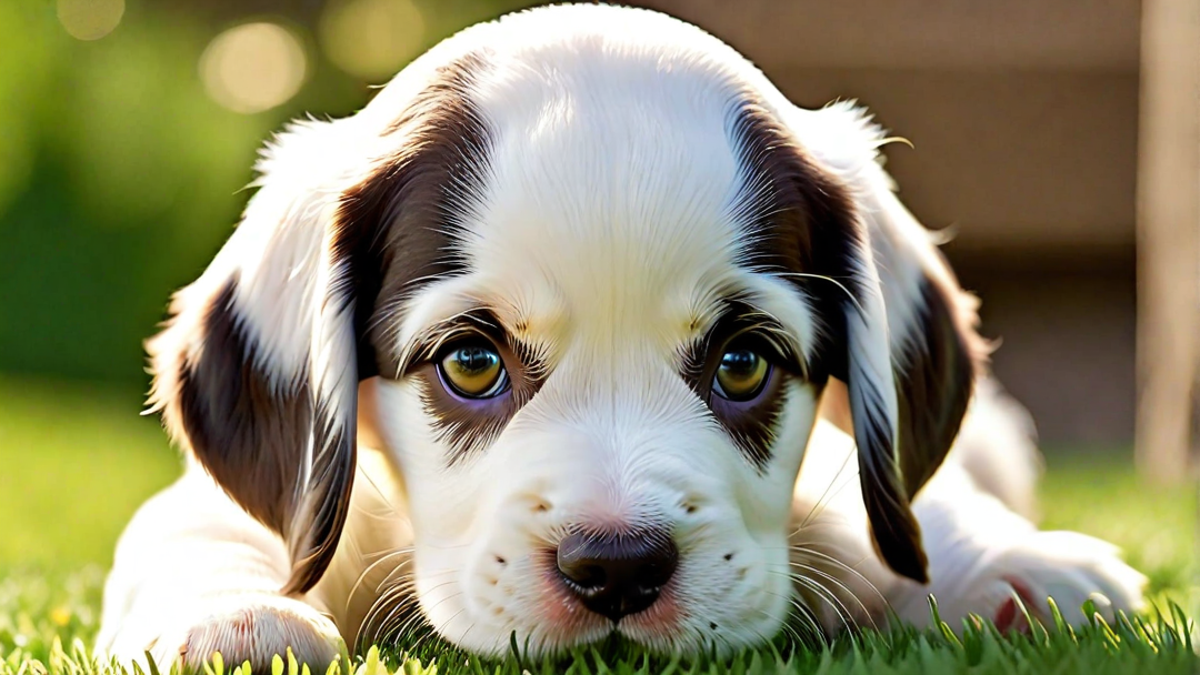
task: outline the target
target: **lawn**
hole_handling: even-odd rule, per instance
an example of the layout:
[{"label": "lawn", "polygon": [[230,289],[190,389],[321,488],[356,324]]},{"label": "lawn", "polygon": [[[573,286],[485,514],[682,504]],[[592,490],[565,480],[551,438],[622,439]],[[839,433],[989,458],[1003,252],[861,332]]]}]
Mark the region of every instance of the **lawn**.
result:
[{"label": "lawn", "polygon": [[[137,392],[0,379],[0,584],[0,675],[87,674],[101,669],[85,652],[96,630],[103,575],[120,528],[143,499],[172,480],[181,465],[154,420],[140,417]],[[1185,617],[1179,613],[1163,618],[1153,615],[1107,625],[1098,623],[1075,632],[1053,624],[1028,636],[1002,636],[989,626],[969,629],[961,640],[944,631],[875,633],[797,649],[781,644],[723,662],[680,662],[647,657],[623,645],[607,645],[560,660],[531,663],[513,655],[503,663],[483,663],[430,642],[421,643],[415,658],[404,662],[400,646],[385,647],[382,666],[372,660],[354,666],[360,675],[383,675],[399,669],[411,674],[436,665],[437,672],[508,673],[704,672],[891,673],[1200,673]],[[1197,584],[1196,491],[1191,489],[1148,489],[1139,485],[1121,452],[1051,452],[1042,496],[1046,527],[1076,529],[1109,539],[1124,548],[1130,561],[1150,576],[1152,597],[1161,608],[1175,603],[1191,616],[1200,611],[1200,588]]]}]

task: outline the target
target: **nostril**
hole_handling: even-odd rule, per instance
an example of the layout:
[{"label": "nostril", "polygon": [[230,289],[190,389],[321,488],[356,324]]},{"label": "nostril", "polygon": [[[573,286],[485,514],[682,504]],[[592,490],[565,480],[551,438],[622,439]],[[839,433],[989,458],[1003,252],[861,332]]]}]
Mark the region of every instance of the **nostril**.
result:
[{"label": "nostril", "polygon": [[[584,589],[600,589],[606,585],[607,581],[607,575],[603,566],[596,564],[585,564],[580,566],[572,566],[568,565],[567,572],[568,579],[573,583]],[[560,570],[564,569],[560,563]]]},{"label": "nostril", "polygon": [[635,573],[638,584],[644,588],[661,588],[669,581],[676,567],[676,556],[672,550],[669,558],[657,555],[642,562],[637,568]]},{"label": "nostril", "polygon": [[618,534],[575,533],[560,541],[556,557],[558,569],[568,590],[588,608],[617,622],[624,616],[645,610],[653,604],[673,574],[678,564],[678,550],[668,533],[656,529]]}]

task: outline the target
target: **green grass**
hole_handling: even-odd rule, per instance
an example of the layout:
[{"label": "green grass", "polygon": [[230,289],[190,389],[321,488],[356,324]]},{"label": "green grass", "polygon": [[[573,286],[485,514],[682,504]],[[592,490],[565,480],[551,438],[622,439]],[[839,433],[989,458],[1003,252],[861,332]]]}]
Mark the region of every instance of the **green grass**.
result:
[{"label": "green grass", "polygon": [[76,385],[0,379],[0,521],[5,529],[0,538],[0,567],[16,565],[70,570],[86,564],[110,565],[115,539],[141,502],[174,479],[183,466],[177,453],[171,448],[156,418],[140,416],[141,399],[136,391],[113,391]]},{"label": "green grass", "polygon": [[[1077,631],[1052,624],[1027,636],[1001,635],[988,625],[972,626],[958,639],[947,629],[869,633],[828,644],[794,648],[780,644],[719,662],[703,659],[686,663],[649,657],[624,644],[609,644],[557,660],[530,662],[513,655],[503,662],[483,662],[434,642],[425,641],[405,657],[397,645],[384,648],[382,664],[371,658],[338,670],[363,675],[425,672],[434,666],[439,673],[657,673],[819,673],[826,675],[869,673],[1200,673],[1185,615],[1200,612],[1196,531],[1197,497],[1194,489],[1148,489],[1140,485],[1121,454],[1051,454],[1043,489],[1045,527],[1081,530],[1110,540],[1124,548],[1129,560],[1151,578],[1151,597],[1168,615],[1139,617],[1110,626],[1098,621]],[[103,577],[119,530],[144,498],[172,481],[181,466],[154,419],[140,418],[137,393],[0,379],[0,560],[0,675],[89,674],[110,670],[92,660],[86,649],[96,632]],[[1171,603],[1183,608],[1171,614]]]}]

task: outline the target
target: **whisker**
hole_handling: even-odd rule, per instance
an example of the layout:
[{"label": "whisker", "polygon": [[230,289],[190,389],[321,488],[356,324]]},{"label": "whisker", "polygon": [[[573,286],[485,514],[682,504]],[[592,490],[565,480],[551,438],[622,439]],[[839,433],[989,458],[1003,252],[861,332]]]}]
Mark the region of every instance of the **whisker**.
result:
[{"label": "whisker", "polygon": [[[398,556],[412,553],[412,547],[404,547],[382,554],[380,558],[363,569],[348,593],[344,611],[348,612],[351,604],[355,596],[363,583],[373,570],[380,565]],[[411,558],[400,562],[385,580],[376,586],[375,591],[378,592],[391,576],[393,574],[411,562]],[[366,557],[359,555],[360,558]]]},{"label": "whisker", "polygon": [[[369,472],[364,469],[359,464],[358,472],[375,491],[378,496],[387,508],[389,508],[394,516],[402,516],[402,512],[392,503],[388,494],[383,490],[379,486]],[[365,508],[360,508],[360,512],[369,513]]]},{"label": "whisker", "polygon": [[[398,643],[401,636],[408,632],[413,631],[422,623],[432,630],[424,613],[420,611],[419,603],[415,597],[406,598],[400,603],[390,609],[388,613],[380,622],[379,626],[372,638],[372,643]],[[405,645],[407,651],[411,646]]]},{"label": "whisker", "polygon": [[[848,610],[832,592],[817,581],[808,578],[801,574],[787,574],[786,576],[794,583],[805,589],[809,590],[817,599],[826,602],[835,613],[847,632],[852,631],[851,619]],[[777,574],[781,572],[771,572]]]},{"label": "whisker", "polygon": [[[755,627],[747,621],[741,621],[734,625],[741,629],[746,629],[753,633],[760,644],[765,645],[771,642],[771,638]],[[772,618],[770,614],[758,607],[757,611],[770,618]],[[732,650],[734,645],[725,637],[725,642]],[[787,630],[786,620],[780,629]],[[723,633],[717,633],[718,637],[723,637]]]},{"label": "whisker", "polygon": [[[410,575],[402,579],[390,582],[387,589],[378,595],[360,623],[359,633],[360,641],[368,637],[374,642],[379,641],[390,628],[391,624],[401,615],[414,609],[419,614],[419,598],[415,595],[416,585],[415,578]],[[455,570],[444,570],[434,574],[433,578],[447,574],[452,574]],[[435,586],[432,591],[453,581],[453,579]],[[396,571],[394,570],[389,579],[393,577]]]},{"label": "whisker", "polygon": [[408,592],[412,590],[412,585],[398,585],[390,589],[384,594],[377,598],[372,607],[361,623],[359,635],[360,641],[367,644],[380,642],[384,634],[397,615],[408,612],[419,604],[415,595]]},{"label": "whisker", "polygon": [[830,555],[808,547],[794,547],[791,552],[801,555],[817,557],[854,576],[864,584],[886,605],[890,604],[886,597],[870,579],[855,568],[867,559],[865,555],[852,565]]},{"label": "whisker", "polygon": [[843,481],[836,491],[832,489],[842,478],[842,476],[849,464],[852,455],[848,454],[844,459],[841,465],[830,482],[826,487],[821,496],[809,511],[809,512],[791,535],[794,536],[807,527],[813,518],[818,516],[830,500],[848,486],[850,482],[849,480]]},{"label": "whisker", "polygon": [[828,640],[825,630],[810,608],[791,595],[785,596],[774,594],[787,600],[790,610],[782,628],[789,631],[798,643],[802,645],[811,644],[794,624],[799,621],[806,634],[817,639],[822,645],[828,645]]},{"label": "whisker", "polygon": [[[461,591],[443,597],[425,611],[421,611],[419,601],[415,604],[416,610],[413,616],[409,617],[401,624],[395,627],[396,631],[400,633],[404,632],[411,626],[407,625],[414,623],[414,618],[428,622],[427,614],[431,612],[445,602],[463,595]],[[431,591],[454,582],[452,580],[437,585],[429,590]]]},{"label": "whisker", "polygon": [[[836,590],[842,591],[854,601],[862,611],[864,616],[871,623],[872,627],[876,627],[874,618],[867,607],[858,596],[844,583],[831,574],[812,566],[792,561],[790,565],[818,575],[823,579],[836,586]],[[828,589],[832,595],[835,589]]]},{"label": "whisker", "polygon": [[808,278],[830,282],[844,293],[861,316],[866,317],[866,312],[858,300],[841,281],[829,276],[811,273],[793,272],[774,272],[775,275],[783,277],[795,277]]},{"label": "whisker", "polygon": [[[411,651],[417,652],[426,641],[435,638],[440,638],[444,631],[457,617],[467,610],[465,604],[461,609],[452,615],[438,627],[430,626],[431,630],[418,638],[417,642],[412,646]],[[443,599],[446,600],[457,597],[463,593],[456,593]]]}]

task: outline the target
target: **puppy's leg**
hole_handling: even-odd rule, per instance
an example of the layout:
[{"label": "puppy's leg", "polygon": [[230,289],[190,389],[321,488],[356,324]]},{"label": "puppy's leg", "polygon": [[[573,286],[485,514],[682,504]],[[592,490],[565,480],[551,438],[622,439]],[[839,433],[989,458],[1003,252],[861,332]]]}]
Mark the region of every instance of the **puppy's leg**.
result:
[{"label": "puppy's leg", "polygon": [[275,653],[284,654],[288,647],[317,673],[344,649],[337,629],[323,611],[308,599],[279,596],[290,569],[287,553],[281,540],[234,504],[203,470],[193,465],[179,481],[148,501],[135,516],[118,543],[113,569],[106,583],[101,630],[97,640],[97,652],[125,663],[143,659],[147,650],[163,670],[180,657],[185,669],[197,669],[218,650],[228,664],[249,660],[257,672],[266,672]]},{"label": "puppy's leg", "polygon": [[1091,597],[1101,612],[1111,617],[1115,610],[1140,609],[1145,578],[1120,560],[1115,546],[1075,532],[1042,532],[1026,517],[1033,509],[1034,485],[1040,466],[1027,415],[992,383],[983,382],[945,463],[918,495],[912,506],[922,529],[923,544],[929,560],[931,584],[924,587],[894,574],[881,562],[870,543],[860,488],[853,438],[824,420],[815,427],[800,473],[794,500],[793,573],[807,576],[795,584],[798,595],[828,631],[844,627],[846,614],[860,625],[880,625],[889,606],[904,620],[923,627],[931,622],[927,596],[935,595],[942,619],[957,629],[969,613],[991,619],[1002,627],[1020,627],[1016,598],[1044,619],[1049,617],[1048,597],[1053,597],[1067,619],[1077,624],[1085,620],[1079,608]]},{"label": "puppy's leg", "polygon": [[970,612],[993,620],[1002,628],[1019,626],[1023,618],[1016,605],[1016,597],[1044,621],[1050,616],[1047,598],[1052,596],[1067,620],[1077,624],[1085,620],[1080,606],[1090,598],[1108,619],[1118,610],[1140,609],[1145,578],[1120,560],[1116,546],[1079,533],[1039,531],[1030,520],[1040,460],[1032,436],[1032,425],[1025,411],[993,382],[983,381],[946,463],[917,496],[913,508],[922,528],[924,545],[929,558],[931,585],[925,589],[903,580],[893,593],[892,604],[902,618],[919,623],[929,622],[928,594],[936,596],[942,618],[957,629]]},{"label": "puppy's leg", "polygon": [[872,546],[867,527],[867,515],[863,504],[855,445],[852,437],[828,421],[820,420],[815,427],[801,467],[793,498],[789,561],[794,593],[798,599],[796,620],[802,630],[814,618],[821,632],[834,633],[857,626],[882,627],[886,620],[888,604],[900,579],[886,567]]},{"label": "puppy's leg", "polygon": [[901,618],[924,626],[930,619],[927,597],[931,593],[937,600],[942,619],[957,630],[969,613],[993,620],[1001,629],[1019,627],[1024,618],[1017,609],[1017,597],[1036,616],[1046,621],[1050,614],[1047,598],[1052,596],[1068,622],[1079,624],[1086,620],[1080,607],[1091,598],[1101,613],[1110,620],[1117,610],[1132,611],[1141,609],[1145,577],[1123,562],[1114,546],[1093,537],[1066,531],[1041,531],[994,496],[977,488],[964,468],[953,463],[940,471],[914,503],[914,511],[922,528],[925,548],[929,559],[931,584],[924,588],[902,579],[891,595],[891,604]]}]

